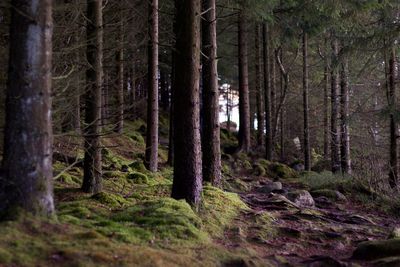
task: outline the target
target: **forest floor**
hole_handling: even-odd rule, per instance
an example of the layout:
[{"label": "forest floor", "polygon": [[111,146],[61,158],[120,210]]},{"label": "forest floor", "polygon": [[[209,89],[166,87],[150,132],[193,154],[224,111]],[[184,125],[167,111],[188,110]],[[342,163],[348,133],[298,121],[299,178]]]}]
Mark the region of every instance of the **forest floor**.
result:
[{"label": "forest floor", "polygon": [[[159,155],[161,167],[159,173],[150,173],[144,167],[143,162],[145,125],[143,121],[127,122],[125,135],[109,135],[103,139],[103,192],[95,195],[85,194],[80,191],[82,180],[82,140],[74,134],[56,137],[54,151],[54,183],[57,217],[50,219],[21,216],[17,221],[0,222],[0,266],[185,266],[382,266],[400,266],[400,230],[393,231],[399,223],[396,217],[400,210],[398,202],[376,193],[358,180],[334,175],[329,172],[298,173],[286,165],[242,154],[223,154],[223,183],[220,189],[205,184],[202,196],[202,204],[195,210],[183,201],[178,201],[170,198],[173,170],[166,165],[167,151],[165,147],[168,121],[161,119],[161,143]],[[228,152],[235,145],[236,137],[221,133],[224,151]]]}]

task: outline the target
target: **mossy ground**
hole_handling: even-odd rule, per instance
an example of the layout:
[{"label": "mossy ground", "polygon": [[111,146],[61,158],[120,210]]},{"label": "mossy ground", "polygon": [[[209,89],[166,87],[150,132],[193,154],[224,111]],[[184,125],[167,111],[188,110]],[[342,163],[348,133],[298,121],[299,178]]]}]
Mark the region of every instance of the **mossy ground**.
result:
[{"label": "mossy ground", "polygon": [[[172,183],[172,168],[164,167],[157,173],[151,173],[146,170],[143,163],[143,153],[144,145],[141,131],[145,125],[140,121],[127,124],[127,132],[131,129],[130,134],[103,138],[103,192],[95,195],[85,194],[80,191],[83,174],[81,166],[73,166],[68,162],[55,161],[54,165],[55,179],[54,184],[57,215],[55,219],[34,218],[27,215],[18,221],[0,223],[0,264],[15,266],[108,266],[215,266],[235,259],[248,257],[227,251],[223,246],[217,244],[212,240],[222,236],[225,230],[241,212],[248,209],[237,194],[227,192],[208,185],[204,187],[202,204],[196,212],[185,202],[170,198]],[[160,161],[162,166],[166,160],[166,150],[160,149]],[[232,187],[238,186],[232,182]],[[73,151],[67,153],[74,155]]]}]

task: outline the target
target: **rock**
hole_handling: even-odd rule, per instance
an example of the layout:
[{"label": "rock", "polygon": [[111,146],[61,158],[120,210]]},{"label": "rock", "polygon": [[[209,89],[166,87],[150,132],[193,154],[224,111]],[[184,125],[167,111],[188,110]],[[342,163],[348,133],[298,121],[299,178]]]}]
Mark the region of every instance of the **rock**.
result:
[{"label": "rock", "polygon": [[328,256],[314,256],[310,259],[303,262],[303,263],[310,267],[343,267],[348,266],[348,265],[335,259]]},{"label": "rock", "polygon": [[400,239],[400,228],[398,227],[397,227],[393,229],[389,236],[389,239]]},{"label": "rock", "polygon": [[264,193],[268,194],[272,192],[282,190],[282,183],[280,182],[273,182],[271,183],[270,183],[258,188],[257,191],[257,192]]},{"label": "rock", "polygon": [[389,239],[391,240],[375,241],[369,241],[360,243],[357,247],[353,254],[352,258],[359,260],[375,260],[390,257],[400,256],[400,239]]},{"label": "rock", "polygon": [[289,192],[288,197],[288,199],[295,203],[297,205],[301,207],[313,207],[315,206],[315,202],[313,198],[309,192],[305,190],[295,190],[297,191]]},{"label": "rock", "polygon": [[325,197],[331,200],[335,201],[346,202],[347,200],[346,196],[344,195],[340,192],[336,190],[326,189],[322,189],[318,190],[315,190],[311,192],[311,195],[315,198],[321,197]]}]

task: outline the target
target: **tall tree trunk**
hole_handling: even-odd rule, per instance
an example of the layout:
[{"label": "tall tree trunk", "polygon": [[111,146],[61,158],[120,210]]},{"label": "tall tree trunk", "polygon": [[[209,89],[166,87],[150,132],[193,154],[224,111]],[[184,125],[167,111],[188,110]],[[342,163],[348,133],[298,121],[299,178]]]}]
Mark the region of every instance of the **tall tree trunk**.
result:
[{"label": "tall tree trunk", "polygon": [[84,135],[85,139],[84,176],[82,187],[82,191],[89,193],[99,193],[102,189],[102,184],[101,177],[102,173],[100,140],[101,100],[103,80],[103,66],[102,62],[103,58],[103,33],[102,0],[87,0],[87,51],[86,53],[88,65],[86,73],[86,80],[87,86],[85,96],[85,126]]},{"label": "tall tree trunk", "polygon": [[304,30],[303,35],[303,98],[304,130],[304,134],[303,138],[304,146],[304,156],[305,170],[310,172],[311,168],[311,162],[310,143],[309,120],[309,82],[308,59],[308,35]]},{"label": "tall tree trunk", "polygon": [[276,62],[274,54],[275,54],[275,48],[274,50],[272,46],[270,49],[271,57],[270,55],[271,63],[271,82],[270,86],[271,94],[270,104],[271,108],[271,130],[271,141],[272,147],[274,146],[275,142],[274,140],[276,131],[276,123],[274,118],[277,116],[276,113],[276,66]]},{"label": "tall tree trunk", "polygon": [[243,9],[239,14],[238,32],[239,54],[239,125],[239,150],[247,154],[250,150],[251,143],[250,122],[250,108],[249,95],[248,72],[248,55],[247,30],[247,24],[245,15]]},{"label": "tall tree trunk", "polygon": [[196,206],[200,203],[202,186],[202,169],[200,129],[199,84],[200,75],[199,71],[200,67],[200,19],[201,7],[200,0],[175,0],[176,14],[176,43],[175,72],[179,75],[179,79],[175,79],[174,86],[174,111],[174,175],[172,191],[172,197],[176,199],[184,199],[189,203]]},{"label": "tall tree trunk", "polygon": [[340,154],[340,133],[339,120],[340,112],[339,114],[340,100],[339,75],[339,65],[338,58],[339,48],[338,41],[335,36],[332,36],[332,55],[331,78],[331,162],[332,172],[336,173],[341,171]]},{"label": "tall tree trunk", "polygon": [[[323,136],[324,136],[323,140],[323,144],[324,158],[325,160],[329,159],[329,153],[330,137],[329,116],[329,86],[330,82],[329,77],[329,58],[326,52],[324,60],[325,67],[324,65],[324,110],[323,125],[324,131]],[[326,38],[325,42],[326,46],[325,44],[326,51],[328,51],[327,49],[328,45],[328,41]]]},{"label": "tall tree trunk", "polygon": [[397,138],[398,126],[396,122],[395,116],[396,98],[396,74],[397,68],[396,55],[396,51],[394,46],[392,46],[390,51],[389,68],[389,76],[388,74],[389,82],[388,80],[389,86],[389,97],[390,119],[390,151],[389,174],[389,184],[391,188],[397,188],[398,170],[398,157]]},{"label": "tall tree trunk", "polygon": [[272,160],[272,151],[273,147],[272,143],[271,114],[271,83],[270,79],[271,75],[270,70],[270,46],[269,41],[270,43],[269,32],[269,27],[265,22],[263,25],[263,42],[264,52],[263,56],[264,64],[264,91],[265,117],[266,139],[266,160]]},{"label": "tall tree trunk", "polygon": [[351,168],[350,145],[349,120],[349,71],[348,60],[344,58],[344,62],[341,65],[341,162],[342,172],[346,174],[351,174]]},{"label": "tall tree trunk", "polygon": [[123,18],[121,17],[120,25],[119,42],[119,47],[117,53],[117,66],[118,64],[117,71],[117,121],[115,131],[120,134],[124,133],[123,132],[124,116],[124,27]]},{"label": "tall tree trunk", "polygon": [[158,0],[153,0],[149,7],[150,27],[150,35],[148,57],[148,88],[147,111],[147,130],[146,141],[145,164],[148,170],[152,172],[156,172],[158,168],[158,133],[159,117],[158,110],[159,112],[158,89],[158,53],[159,49],[158,44],[159,33],[158,18]]},{"label": "tall tree trunk", "polygon": [[210,182],[214,185],[220,185],[221,179],[221,161],[220,138],[219,109],[219,92],[218,83],[217,60],[217,33],[216,28],[217,24],[216,15],[216,0],[203,0],[203,12],[205,12],[202,27],[202,40],[203,54],[204,52],[202,73],[203,77],[203,109],[202,107],[203,115],[202,150],[203,154],[202,163],[203,161],[203,181]]},{"label": "tall tree trunk", "polygon": [[[79,66],[81,60],[80,49],[76,48],[76,50],[75,54],[77,70],[75,74],[76,75],[75,80],[75,86],[74,107],[74,113],[73,126],[75,131],[80,134],[81,132],[81,110],[80,112],[81,106],[81,93],[82,93],[80,88],[81,86],[81,69]],[[80,37],[79,30],[78,28],[75,34],[75,42],[77,47],[80,42]]]},{"label": "tall tree trunk", "polygon": [[52,140],[51,109],[52,103],[51,99],[52,61],[52,31],[53,27],[52,14],[52,0],[46,0],[38,2],[25,0],[12,0],[11,5],[10,46],[8,77],[6,96],[6,114],[4,144],[4,156],[2,165],[4,177],[0,186],[0,217],[14,216],[19,209],[38,215],[50,215],[54,213],[52,178]]},{"label": "tall tree trunk", "polygon": [[257,145],[261,147],[264,145],[264,132],[265,126],[264,107],[263,103],[262,72],[262,50],[260,45],[261,39],[261,25],[257,22],[256,29],[255,41],[256,59],[255,63],[256,77],[256,84],[257,118]]}]

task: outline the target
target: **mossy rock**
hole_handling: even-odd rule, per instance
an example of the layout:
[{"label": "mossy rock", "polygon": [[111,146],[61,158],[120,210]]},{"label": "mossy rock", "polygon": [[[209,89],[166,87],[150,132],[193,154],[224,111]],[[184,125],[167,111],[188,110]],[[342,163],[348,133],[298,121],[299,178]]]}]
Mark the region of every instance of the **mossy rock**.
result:
[{"label": "mossy rock", "polygon": [[126,178],[129,180],[133,181],[133,183],[138,184],[149,184],[149,179],[147,175],[139,172],[130,172],[132,173],[127,174]]},{"label": "mossy rock", "polygon": [[267,169],[268,174],[272,176],[272,178],[280,178],[285,179],[294,178],[298,178],[299,176],[297,172],[293,169],[286,165],[279,163],[273,163],[268,166],[268,171]]},{"label": "mossy rock", "polygon": [[313,197],[325,197],[331,200],[336,201],[346,201],[346,197],[341,193],[339,191],[328,189],[318,189],[320,190],[315,190],[310,192]]},{"label": "mossy rock", "polygon": [[71,175],[70,174],[65,172],[66,173],[62,173],[58,179],[61,182],[65,184],[72,185],[80,185],[81,181],[82,180],[78,177]]},{"label": "mossy rock", "polygon": [[222,166],[221,170],[223,174],[228,176],[232,176],[232,172],[233,173],[231,168],[230,165],[223,163]]},{"label": "mossy rock", "polygon": [[141,133],[140,133],[136,131],[131,131],[126,134],[126,135],[131,139],[138,144],[143,146],[145,145],[145,141],[144,138]]},{"label": "mossy rock", "polygon": [[266,171],[264,167],[260,164],[257,163],[253,165],[253,174],[257,176],[261,176],[261,177],[266,175]]},{"label": "mossy rock", "polygon": [[209,239],[208,235],[201,230],[202,221],[189,205],[184,200],[180,201],[169,198],[160,198],[156,200],[144,202],[126,210],[118,213],[113,216],[111,219],[117,222],[127,222],[134,223],[152,232],[156,238],[169,241],[174,243],[187,242],[195,242],[208,241]]},{"label": "mossy rock", "polygon": [[400,256],[400,239],[389,239],[391,240],[375,241],[369,241],[360,243],[357,247],[353,254],[353,259],[364,260],[375,260],[390,257]]},{"label": "mossy rock", "polygon": [[144,173],[148,171],[147,170],[143,162],[144,161],[140,161],[138,160],[136,161],[135,161],[129,164],[128,166],[133,170]]},{"label": "mossy rock", "polygon": [[122,196],[110,193],[105,192],[101,192],[92,196],[91,198],[101,203],[110,207],[118,207],[127,203],[127,202]]}]

